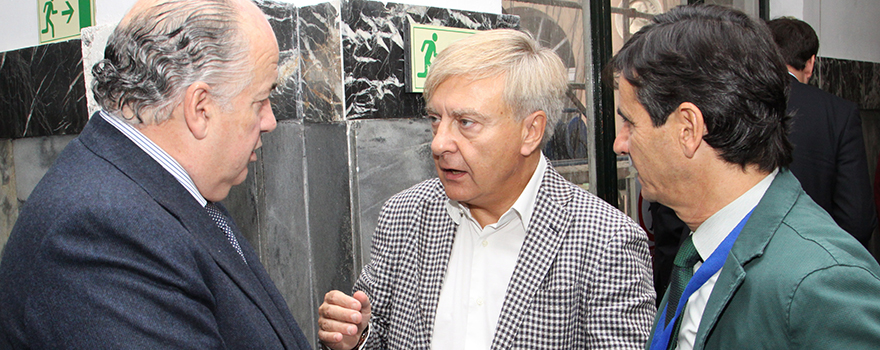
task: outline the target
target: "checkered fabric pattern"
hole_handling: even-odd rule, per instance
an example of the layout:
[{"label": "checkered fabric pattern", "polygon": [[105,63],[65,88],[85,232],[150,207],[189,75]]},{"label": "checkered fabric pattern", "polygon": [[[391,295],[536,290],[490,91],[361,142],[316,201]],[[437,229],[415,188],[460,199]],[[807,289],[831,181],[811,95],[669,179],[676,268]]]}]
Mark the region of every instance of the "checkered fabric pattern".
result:
[{"label": "checkered fabric pattern", "polygon": [[[507,292],[491,349],[643,349],[647,341],[656,309],[646,234],[624,214],[593,195],[566,181],[551,166],[545,174],[537,197],[536,207]],[[451,252],[456,226],[447,213],[445,204],[448,200],[439,179],[432,179],[419,184],[391,198],[383,207],[373,239],[372,260],[364,269],[354,288],[369,294],[372,308],[371,334],[364,349],[430,349],[431,336],[440,290]]]},{"label": "checkered fabric pattern", "polygon": [[227,239],[234,248],[246,263],[248,263],[244,256],[241,248],[235,236],[233,231],[228,222],[228,220],[224,214],[218,209],[214,203],[208,202],[205,207],[206,210],[211,218],[215,223],[218,227],[222,229],[226,235]]}]

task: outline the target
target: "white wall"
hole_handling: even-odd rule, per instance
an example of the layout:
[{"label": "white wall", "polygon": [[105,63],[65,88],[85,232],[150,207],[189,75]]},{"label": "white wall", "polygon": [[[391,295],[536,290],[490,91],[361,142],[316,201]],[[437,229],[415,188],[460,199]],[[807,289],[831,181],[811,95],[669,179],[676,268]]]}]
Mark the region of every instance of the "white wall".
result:
[{"label": "white wall", "polygon": [[819,56],[880,63],[880,16],[880,1],[876,0],[770,0],[770,17],[791,16],[803,20],[811,25],[817,33],[820,43]]},{"label": "white wall", "polygon": [[[0,13],[0,51],[1,52],[39,45],[38,33],[38,4],[45,0],[4,0],[3,9]],[[501,0],[400,0],[395,2],[449,8],[480,12],[501,13]],[[137,0],[95,0],[95,25],[116,24]],[[326,2],[327,0],[273,0],[279,2],[295,3],[298,7]]]}]

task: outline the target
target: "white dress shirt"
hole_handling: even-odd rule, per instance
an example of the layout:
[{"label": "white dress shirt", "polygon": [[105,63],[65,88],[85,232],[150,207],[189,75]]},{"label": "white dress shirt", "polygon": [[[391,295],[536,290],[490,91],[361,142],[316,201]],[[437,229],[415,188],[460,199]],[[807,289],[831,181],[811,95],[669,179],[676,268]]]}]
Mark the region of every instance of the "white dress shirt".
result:
[{"label": "white dress shirt", "polygon": [[440,294],[432,337],[432,350],[446,349],[483,350],[490,348],[506,294],[507,288],[515,267],[518,255],[524,241],[542,178],[547,168],[547,162],[542,156],[529,182],[512,207],[494,223],[482,228],[472,216],[466,205],[450,200],[447,204],[448,214],[458,225],[449,262]]},{"label": "white dress shirt", "polygon": [[133,126],[112,115],[105,111],[101,111],[100,114],[103,119],[113,126],[157,162],[177,180],[196,200],[202,207],[206,207],[207,201],[200,193],[191,178],[182,166],[172,157],[165,151]]},{"label": "white dress shirt", "polygon": [[[777,174],[778,168],[771,173],[741,196],[711,216],[692,233],[695,247],[702,261],[706,260],[737,225],[759,202]],[[703,313],[716,282],[721,272],[720,268],[711,278],[691,295],[680,317],[682,317],[678,341],[677,350],[692,350]],[[703,263],[698,261],[694,268],[695,273]]]}]

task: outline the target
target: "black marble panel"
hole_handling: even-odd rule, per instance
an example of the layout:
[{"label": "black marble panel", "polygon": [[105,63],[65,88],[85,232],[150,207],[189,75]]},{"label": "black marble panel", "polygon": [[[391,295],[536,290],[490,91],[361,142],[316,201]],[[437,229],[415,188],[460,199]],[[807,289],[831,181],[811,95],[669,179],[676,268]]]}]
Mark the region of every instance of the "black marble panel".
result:
[{"label": "black marble panel", "polygon": [[81,131],[88,119],[82,63],[82,54],[80,40],[67,41],[0,53],[0,138],[13,138],[75,134]]},{"label": "black marble panel", "polygon": [[880,64],[871,62],[856,61],[823,57],[818,57],[814,75],[810,82],[824,90],[850,101],[856,102],[861,109],[873,110],[880,109]]},{"label": "black marble panel", "polygon": [[821,85],[819,87],[828,92],[850,101],[858,103],[861,99],[862,89],[861,70],[862,66],[860,62],[856,61],[827,58],[821,58],[818,62],[820,74],[819,81]]},{"label": "black marble panel", "polygon": [[272,27],[278,43],[280,52],[279,63],[279,84],[276,92],[272,97],[272,108],[277,120],[293,119],[302,118],[300,105],[301,97],[301,84],[299,44],[296,30],[298,14],[297,7],[288,3],[281,3],[270,1],[258,1],[257,5],[263,11]]},{"label": "black marble panel", "polygon": [[299,10],[299,25],[297,31],[299,40],[301,60],[302,92],[301,98],[303,115],[306,120],[320,122],[343,121],[343,91],[341,53],[341,36],[339,32],[339,11],[332,5],[328,3],[318,5],[303,7]]},{"label": "black marble panel", "polygon": [[308,234],[311,242],[314,279],[314,295],[318,297],[319,303],[324,293],[333,290],[350,291],[361,267],[354,269],[354,248],[360,242],[353,242],[351,215],[350,184],[348,166],[347,128],[344,123],[313,123],[305,122],[305,148],[307,179]]},{"label": "black marble panel", "polygon": [[373,118],[405,118],[419,116],[424,106],[421,94],[405,92],[405,34],[409,27],[409,19],[414,23],[482,30],[500,28],[519,28],[519,16],[501,15],[391,3],[386,4],[376,1],[352,0],[343,2],[341,15],[343,59],[345,82],[346,119]]}]

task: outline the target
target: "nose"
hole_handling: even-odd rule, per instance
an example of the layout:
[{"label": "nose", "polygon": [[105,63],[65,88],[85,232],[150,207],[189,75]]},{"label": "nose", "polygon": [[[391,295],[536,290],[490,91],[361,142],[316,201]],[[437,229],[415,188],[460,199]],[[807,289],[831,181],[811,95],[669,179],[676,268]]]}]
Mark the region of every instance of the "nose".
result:
[{"label": "nose", "polygon": [[615,139],[613,144],[613,148],[614,152],[620,155],[627,155],[629,152],[628,145],[629,147],[628,141],[630,134],[629,128],[626,124],[620,128]]},{"label": "nose", "polygon": [[457,146],[454,132],[452,125],[451,118],[441,118],[440,122],[433,126],[434,128],[434,135],[431,146],[432,152],[435,157],[439,157],[445,153],[453,153],[457,151]]},{"label": "nose", "polygon": [[263,108],[261,118],[261,132],[270,132],[274,130],[277,126],[277,122],[273,111],[271,107],[271,102],[267,100],[266,104]]}]

